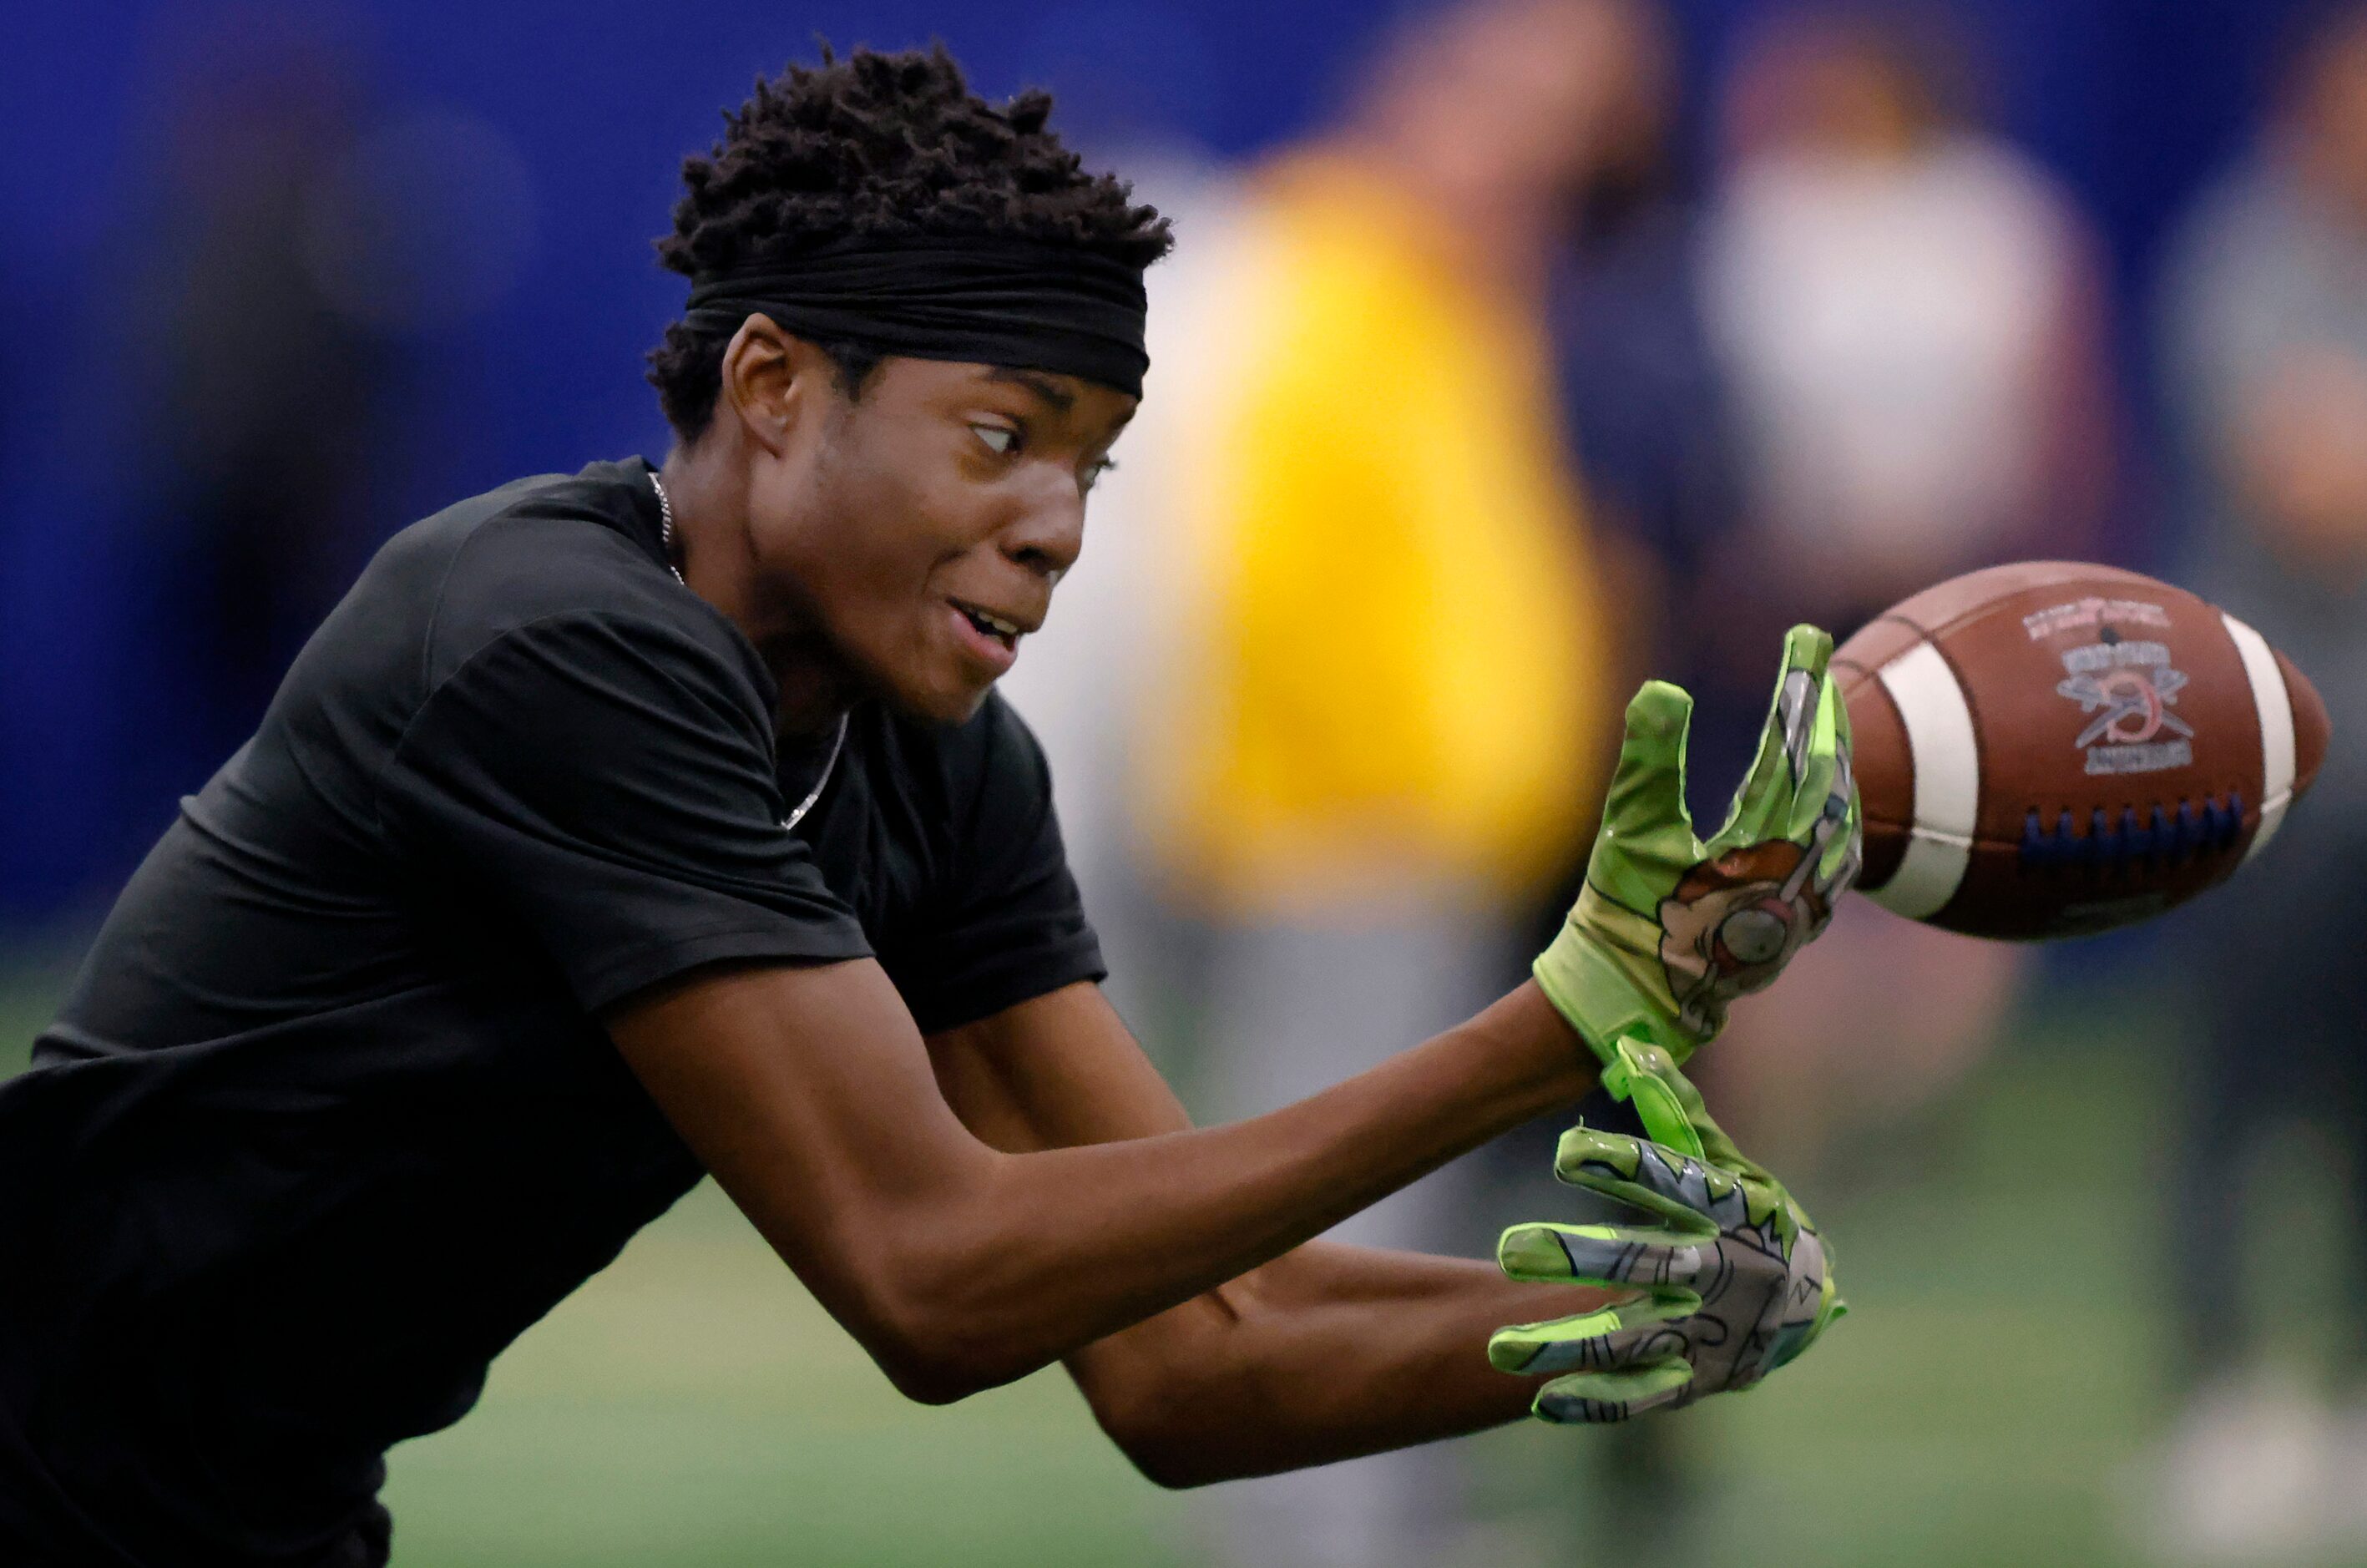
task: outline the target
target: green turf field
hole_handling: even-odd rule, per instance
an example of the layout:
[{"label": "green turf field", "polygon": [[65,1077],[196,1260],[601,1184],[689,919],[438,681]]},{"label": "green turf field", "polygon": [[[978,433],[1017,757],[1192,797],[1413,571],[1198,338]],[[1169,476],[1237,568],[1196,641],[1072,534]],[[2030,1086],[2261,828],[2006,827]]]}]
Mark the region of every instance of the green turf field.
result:
[{"label": "green turf field", "polygon": [[[2113,1526],[2124,1464],[2158,1419],[2160,1330],[2148,1289],[2157,1093],[2128,1010],[2072,1006],[2007,1058],[1991,1062],[1949,1115],[1884,1142],[1806,1196],[1837,1240],[1853,1314],[1806,1359],[1761,1390],[1653,1425],[1703,1480],[1677,1539],[1646,1543],[1604,1499],[1633,1493],[1603,1434],[1519,1426],[1476,1439],[1489,1568],[1637,1559],[1793,1565],[2102,1565],[2125,1562]],[[727,1564],[1088,1564],[1192,1562],[1190,1501],[1152,1489],[1099,1440],[1079,1400],[1058,1377],[1040,1377],[943,1411],[903,1403],[776,1263],[711,1185],[697,1191],[497,1363],[482,1407],[454,1429],[397,1449],[390,1489],[402,1568],[719,1568]],[[0,986],[0,1037],[14,1049],[46,1006],[40,983]]]}]

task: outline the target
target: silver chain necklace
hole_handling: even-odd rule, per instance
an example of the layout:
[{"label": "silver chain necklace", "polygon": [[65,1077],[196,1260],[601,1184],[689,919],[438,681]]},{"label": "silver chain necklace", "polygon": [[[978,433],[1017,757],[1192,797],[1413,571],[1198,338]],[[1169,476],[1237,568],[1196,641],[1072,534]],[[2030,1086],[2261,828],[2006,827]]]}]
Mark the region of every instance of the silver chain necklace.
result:
[{"label": "silver chain necklace", "polygon": [[[796,805],[781,824],[784,830],[794,830],[818,802],[832,776],[847,738],[851,715],[843,713],[821,773],[810,791]],[[661,506],[661,545],[666,564],[678,582],[686,588],[686,579],[676,561],[676,530],[671,500],[653,469],[648,476]]]}]

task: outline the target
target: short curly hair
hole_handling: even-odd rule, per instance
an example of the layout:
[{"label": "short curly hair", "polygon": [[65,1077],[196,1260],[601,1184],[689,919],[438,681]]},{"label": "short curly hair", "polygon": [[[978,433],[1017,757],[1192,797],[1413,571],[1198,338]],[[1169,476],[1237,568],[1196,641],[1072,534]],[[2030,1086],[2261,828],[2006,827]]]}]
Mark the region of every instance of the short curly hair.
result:
[{"label": "short curly hair", "polygon": [[[726,117],[726,132],[706,155],[686,158],[672,233],[656,242],[661,264],[685,277],[786,259],[806,249],[848,236],[991,236],[1072,246],[1140,269],[1166,255],[1172,244],[1168,222],[1112,175],[1089,173],[1047,126],[1053,101],[1044,91],[1025,91],[998,108],[970,92],[959,64],[941,45],[893,53],[857,49],[842,59],[824,47],[820,66],[790,65]],[[729,333],[676,322],[647,358],[667,422],[682,439],[694,442],[711,423]],[[856,394],[881,355],[859,343],[822,343],[849,397]]]}]

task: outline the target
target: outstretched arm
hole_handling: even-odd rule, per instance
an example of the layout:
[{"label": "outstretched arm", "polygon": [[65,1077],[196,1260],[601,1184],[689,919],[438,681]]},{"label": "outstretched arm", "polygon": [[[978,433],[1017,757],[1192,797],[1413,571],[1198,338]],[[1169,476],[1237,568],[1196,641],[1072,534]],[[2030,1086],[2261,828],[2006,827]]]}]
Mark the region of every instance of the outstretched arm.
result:
[{"label": "outstretched arm", "polygon": [[[1145,1472],[1164,1485],[1188,1485],[1314,1465],[1482,1429],[1528,1415],[1535,1385],[1489,1368],[1488,1337],[1508,1322],[1590,1312],[1607,1300],[1605,1291],[1514,1283],[1491,1263],[1317,1242],[1308,1243],[1199,1296],[1068,1355],[1066,1363],[1104,1426]],[[1173,1134],[1190,1126],[1184,1111],[1096,987],[1080,984],[928,1041],[938,1079],[953,1109],[984,1141],[1013,1153]]]},{"label": "outstretched arm", "polygon": [[[1259,1118],[1209,1130],[1116,1127],[1081,1147],[1047,1137],[1010,1153],[965,1126],[941,1090],[927,1050],[886,974],[870,960],[821,965],[711,971],[627,1004],[607,1021],[618,1049],[684,1137],[784,1259],[911,1396],[943,1402],[1015,1378],[1237,1278],[1467,1149],[1546,1111],[1574,1103],[1595,1081],[1595,1063],[1555,1009],[1527,984],[1475,1018],[1321,1094]],[[1106,1006],[1075,991],[1029,1006],[1042,1009],[996,1070],[1017,1081],[1041,1070],[1076,1077],[1074,1097],[1092,1101],[1132,1070],[1078,1042],[1082,1017]],[[1082,1071],[1058,1064],[1070,1056],[1092,1058]]]}]

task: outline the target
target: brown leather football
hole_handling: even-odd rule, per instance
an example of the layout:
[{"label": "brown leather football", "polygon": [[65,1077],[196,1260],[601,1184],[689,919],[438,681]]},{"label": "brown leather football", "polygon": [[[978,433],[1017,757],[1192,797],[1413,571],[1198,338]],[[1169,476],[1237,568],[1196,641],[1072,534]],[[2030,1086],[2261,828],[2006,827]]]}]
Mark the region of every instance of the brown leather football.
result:
[{"label": "brown leather football", "polygon": [[1850,711],[1865,824],[1865,864],[1858,887],[1892,911],[1949,929],[1995,938],[2044,939],[2089,934],[2150,916],[2221,881],[2270,841],[2324,760],[2330,729],[2322,701],[2306,678],[2250,628],[2183,590],[2129,571],[2072,562],[2023,562],[1969,573],[1908,598],[1849,639],[1830,664]]}]

